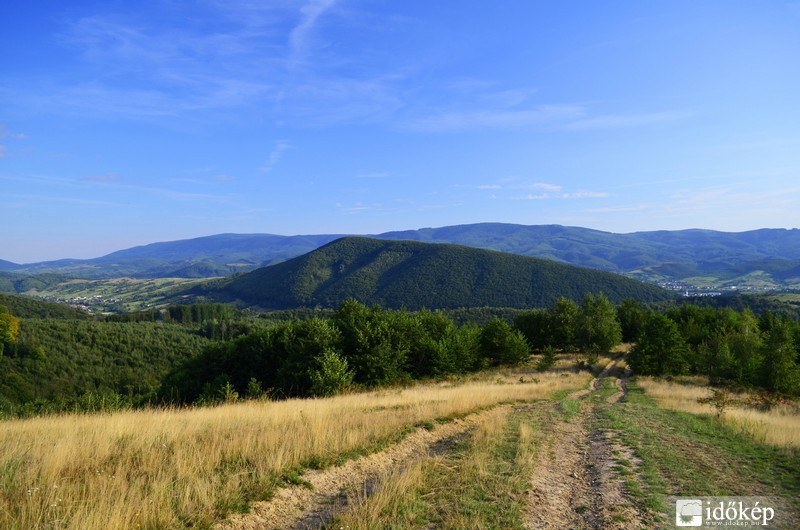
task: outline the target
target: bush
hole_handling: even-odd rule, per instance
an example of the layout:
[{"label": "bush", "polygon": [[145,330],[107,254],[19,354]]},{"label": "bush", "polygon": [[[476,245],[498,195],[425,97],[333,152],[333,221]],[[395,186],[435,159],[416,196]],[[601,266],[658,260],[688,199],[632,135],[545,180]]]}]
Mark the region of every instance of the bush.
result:
[{"label": "bush", "polygon": [[551,368],[555,363],[557,359],[556,349],[552,346],[547,346],[543,351],[543,355],[536,364],[535,368],[539,372],[543,372]]},{"label": "bush", "polygon": [[491,365],[510,364],[518,364],[528,359],[529,355],[529,348],[522,333],[514,329],[505,321],[498,318],[494,318],[484,326],[480,333],[479,340],[481,351]]},{"label": "bush", "polygon": [[328,396],[340,393],[352,385],[354,374],[348,367],[347,360],[332,350],[326,349],[322,354],[315,358],[316,369],[312,370],[310,375],[311,381],[311,394],[317,396]]}]

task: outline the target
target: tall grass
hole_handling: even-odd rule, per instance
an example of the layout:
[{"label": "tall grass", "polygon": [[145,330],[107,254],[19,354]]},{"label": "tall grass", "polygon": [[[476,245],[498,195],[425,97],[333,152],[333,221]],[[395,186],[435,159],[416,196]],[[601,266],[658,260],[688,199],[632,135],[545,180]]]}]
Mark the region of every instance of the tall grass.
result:
[{"label": "tall grass", "polygon": [[476,528],[519,528],[523,509],[527,501],[524,491],[529,487],[529,478],[535,465],[537,443],[541,434],[527,416],[523,421],[519,412],[513,412],[511,407],[498,407],[481,415],[470,436],[456,443],[449,453],[432,456],[419,460],[407,468],[396,468],[387,472],[379,481],[379,486],[371,496],[357,494],[350,499],[348,512],[338,517],[331,528],[367,529],[388,528],[436,528],[453,529]]},{"label": "tall grass", "polygon": [[[740,431],[768,444],[787,447],[800,447],[800,415],[791,406],[775,406],[766,412],[744,407],[732,407],[726,410],[722,419]],[[713,405],[698,403],[698,399],[709,397],[710,387],[697,384],[684,384],[645,377],[637,377],[637,383],[664,408],[683,411],[695,414],[714,414]]]},{"label": "tall grass", "polygon": [[131,411],[93,415],[69,415],[2,422],[0,432],[0,529],[56,528],[67,529],[158,528],[208,528],[231,512],[246,510],[248,501],[266,499],[289,471],[312,462],[330,462],[334,456],[374,447],[423,421],[460,415],[501,402],[542,398],[557,390],[584,384],[585,374],[542,374],[534,381],[507,383],[514,378],[508,373],[491,382],[444,383],[319,399],[250,402],[209,408]]}]

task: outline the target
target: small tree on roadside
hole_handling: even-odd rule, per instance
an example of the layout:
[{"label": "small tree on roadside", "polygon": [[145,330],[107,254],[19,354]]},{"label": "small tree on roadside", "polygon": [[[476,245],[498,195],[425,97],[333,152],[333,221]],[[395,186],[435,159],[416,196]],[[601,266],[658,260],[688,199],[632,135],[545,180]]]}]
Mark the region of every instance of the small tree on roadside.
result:
[{"label": "small tree on roadside", "polygon": [[717,418],[721,419],[728,408],[740,403],[740,399],[728,390],[723,388],[712,388],[710,397],[698,398],[697,402],[701,404],[711,404],[715,409]]},{"label": "small tree on roadside", "polygon": [[535,367],[537,371],[542,372],[546,371],[552,367],[555,363],[557,359],[556,349],[551,346],[546,346],[543,351],[542,356],[537,362]]}]

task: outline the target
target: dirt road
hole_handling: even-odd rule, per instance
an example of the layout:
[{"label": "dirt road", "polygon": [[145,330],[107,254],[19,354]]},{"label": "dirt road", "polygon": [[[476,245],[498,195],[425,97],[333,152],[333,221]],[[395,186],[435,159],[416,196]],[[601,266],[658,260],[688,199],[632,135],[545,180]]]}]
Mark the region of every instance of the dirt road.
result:
[{"label": "dirt road", "polygon": [[[624,462],[627,477],[635,476],[637,458],[616,440],[613,434],[591,427],[598,407],[609,407],[625,398],[627,373],[621,368],[619,359],[610,363],[592,382],[588,389],[573,393],[566,401],[543,401],[530,406],[541,407],[541,412],[558,419],[545,427],[543,444],[532,476],[524,522],[525,527],[533,529],[568,528],[628,529],[649,527],[648,522],[631,501],[619,471]],[[342,465],[322,470],[309,470],[302,477],[302,483],[281,488],[270,501],[255,503],[248,514],[234,516],[217,528],[226,530],[239,529],[303,529],[323,527],[331,522],[337,514],[347,509],[348,493],[357,488],[368,495],[378,479],[392,469],[402,469],[419,459],[449,451],[456,441],[468,437],[489,410],[431,428],[420,428],[389,449],[349,461]],[[572,412],[553,410],[571,404]],[[609,395],[607,388],[616,388],[616,392]]]},{"label": "dirt road", "polygon": [[[636,458],[630,450],[619,443],[611,432],[600,431],[591,426],[598,406],[611,406],[623,399],[627,390],[626,380],[629,373],[620,367],[618,359],[607,365],[601,374],[593,380],[588,389],[574,393],[570,397],[577,401],[574,414],[557,422],[548,438],[548,446],[540,452],[538,464],[533,477],[525,526],[531,529],[591,528],[614,529],[646,528],[650,526],[631,500],[620,471],[623,462],[627,467],[627,477],[635,476]],[[604,400],[592,399],[602,387],[604,380],[613,377],[617,392]]]}]

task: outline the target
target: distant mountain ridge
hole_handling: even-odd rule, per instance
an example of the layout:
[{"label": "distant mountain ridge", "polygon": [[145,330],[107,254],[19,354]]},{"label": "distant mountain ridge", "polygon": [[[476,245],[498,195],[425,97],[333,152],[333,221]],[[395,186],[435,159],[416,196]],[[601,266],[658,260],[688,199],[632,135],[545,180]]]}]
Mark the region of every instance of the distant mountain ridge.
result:
[{"label": "distant mountain ridge", "polygon": [[[456,244],[554,260],[559,262],[623,274],[654,283],[679,282],[726,286],[747,285],[763,288],[800,288],[800,229],[763,229],[744,232],[723,232],[700,229],[619,234],[584,228],[555,225],[523,225],[499,223],[480,223],[384,233],[368,237],[383,239]],[[193,239],[151,244],[119,251],[92,260],[64,260],[24,265],[0,262],[0,270],[29,274],[48,272],[92,278],[106,278],[127,276],[140,278],[181,277],[197,278],[229,275],[280,262],[309,252],[342,236],[334,234],[287,236],[264,234],[220,234]]]},{"label": "distant mountain ridge", "polygon": [[216,301],[238,300],[267,309],[285,309],[303,307],[336,307],[350,297],[368,305],[378,304],[384,307],[414,309],[427,308],[496,307],[524,308],[549,306],[562,296],[579,301],[588,293],[603,293],[612,301],[619,302],[628,297],[646,301],[670,300],[674,295],[666,290],[612,273],[557,263],[553,261],[451,244],[393,241],[362,237],[344,237],[299,257],[223,281],[218,281],[190,291]]},{"label": "distant mountain ridge", "polygon": [[8,261],[0,259],[0,271],[9,271],[17,269],[22,266],[15,263]]}]

